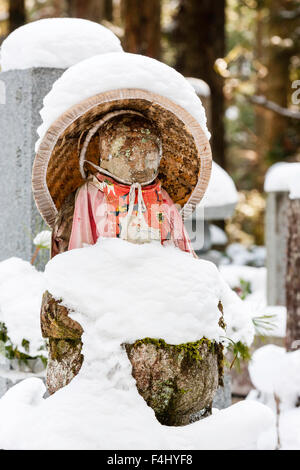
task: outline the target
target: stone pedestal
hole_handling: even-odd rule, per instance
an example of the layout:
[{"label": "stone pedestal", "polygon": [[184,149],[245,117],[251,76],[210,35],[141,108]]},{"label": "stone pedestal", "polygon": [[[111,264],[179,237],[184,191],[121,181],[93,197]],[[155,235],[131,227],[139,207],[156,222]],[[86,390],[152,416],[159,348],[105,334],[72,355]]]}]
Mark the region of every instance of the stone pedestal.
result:
[{"label": "stone pedestal", "polygon": [[287,241],[287,220],[288,194],[287,192],[271,192],[267,195],[266,218],[266,225],[265,230],[267,253],[267,300],[269,305],[285,305],[285,291],[286,263]]},{"label": "stone pedestal", "polygon": [[[44,228],[44,224],[38,213],[32,196],[31,185],[31,174],[33,161],[35,153],[34,148],[37,137],[36,129],[41,123],[39,112],[42,107],[43,98],[50,90],[54,81],[63,73],[63,69],[37,68],[22,70],[16,70],[0,73],[0,261],[12,256],[17,256],[29,261],[34,251],[32,240],[39,231]],[[42,267],[47,259],[47,254],[44,249],[38,256],[37,265]]]},{"label": "stone pedestal", "polygon": [[132,366],[132,374],[136,381],[137,389],[148,405],[154,410],[156,417],[161,424],[172,426],[182,426],[211,415],[212,405],[219,383],[223,383],[223,348],[219,344],[209,341],[204,338],[198,342],[179,345],[170,345],[161,340],[146,338],[133,344],[126,344],[126,351]]},{"label": "stone pedestal", "polygon": [[[214,406],[225,406],[224,388],[219,394],[219,399],[215,396],[219,385],[223,385],[223,346],[217,343],[203,338],[196,342],[177,345],[167,344],[163,339],[143,338],[132,344],[123,344],[132,366],[132,374],[136,381],[137,389],[146,402],[154,411],[158,420],[165,425],[175,426],[184,425],[207,416],[211,414],[212,404],[215,397]],[[50,347],[47,371],[47,387],[50,394],[54,393],[69,383],[79,373],[84,359],[81,353],[83,343],[81,339],[83,330],[80,324],[70,318],[68,309],[60,304],[46,291],[43,297],[41,312],[41,324],[43,337],[48,338]],[[229,387],[224,386],[227,392]]]}]

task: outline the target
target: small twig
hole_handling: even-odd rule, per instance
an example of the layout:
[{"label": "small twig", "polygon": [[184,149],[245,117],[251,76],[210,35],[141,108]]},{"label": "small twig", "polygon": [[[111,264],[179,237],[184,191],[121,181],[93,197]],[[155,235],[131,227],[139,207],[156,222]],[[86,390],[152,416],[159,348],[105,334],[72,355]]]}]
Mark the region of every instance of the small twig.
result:
[{"label": "small twig", "polygon": [[238,355],[236,354],[233,360],[230,365],[230,371],[232,369],[236,360]]},{"label": "small twig", "polygon": [[33,265],[39,252],[40,248],[38,245],[35,250],[31,260],[31,264]]},{"label": "small twig", "polygon": [[276,420],[277,438],[277,450],[279,450],[281,446],[280,435],[280,400],[278,396],[274,393],[274,397],[276,405]]}]

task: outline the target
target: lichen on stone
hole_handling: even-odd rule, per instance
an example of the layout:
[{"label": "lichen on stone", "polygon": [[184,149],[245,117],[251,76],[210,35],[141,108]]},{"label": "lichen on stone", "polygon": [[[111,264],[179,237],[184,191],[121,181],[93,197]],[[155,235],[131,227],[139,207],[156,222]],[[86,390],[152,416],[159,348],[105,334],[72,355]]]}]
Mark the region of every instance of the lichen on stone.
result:
[{"label": "lichen on stone", "polygon": [[212,401],[218,386],[222,382],[223,372],[223,346],[204,337],[195,342],[189,342],[177,345],[168,344],[165,340],[147,337],[138,340],[131,344],[125,344],[125,348],[132,365],[132,374],[136,381],[138,390],[149,406],[153,409],[158,420],[165,425],[185,425],[191,422],[191,416],[196,416],[200,419],[207,416],[211,413]]}]

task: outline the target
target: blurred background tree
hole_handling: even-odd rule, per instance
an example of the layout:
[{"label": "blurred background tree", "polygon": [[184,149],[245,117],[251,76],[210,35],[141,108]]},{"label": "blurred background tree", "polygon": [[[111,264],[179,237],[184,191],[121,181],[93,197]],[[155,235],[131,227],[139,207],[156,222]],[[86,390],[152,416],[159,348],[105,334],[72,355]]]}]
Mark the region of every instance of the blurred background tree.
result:
[{"label": "blurred background tree", "polygon": [[136,0],[122,0],[122,15],[124,22],[124,38],[123,45],[125,50],[132,53],[136,53],[146,55],[158,59],[160,58],[161,28],[161,0],[142,1]]},{"label": "blurred background tree", "polygon": [[172,39],[176,48],[175,67],[186,76],[202,78],[209,86],[211,90],[211,102],[212,106],[211,115],[212,126],[211,130],[212,134],[212,147],[214,158],[221,166],[226,167],[225,163],[224,104],[224,96],[223,92],[224,78],[216,69],[214,64],[224,56],[225,52],[225,0],[180,0],[177,10],[174,16],[174,27],[172,33]]},{"label": "blurred background tree", "polygon": [[9,13],[8,17],[9,21],[9,27],[8,31],[11,32],[13,31],[20,26],[22,26],[26,21],[26,13],[25,0],[15,0],[9,2]]},{"label": "blurred background tree", "polygon": [[152,0],[148,2],[137,0],[0,0],[0,42],[13,30],[24,23],[42,18],[65,16],[86,18],[101,23],[110,28],[119,36],[126,51],[148,55],[161,60],[174,67],[186,76],[198,77],[207,82],[211,89],[212,143],[214,159],[230,173],[241,193],[241,198],[235,218],[227,224],[227,231],[231,241],[243,241],[243,233],[251,231],[251,241],[259,244],[263,242],[263,215],[264,211],[263,184],[265,173],[269,166],[276,161],[300,161],[300,138],[299,105],[292,102],[293,82],[300,79],[300,0]]}]

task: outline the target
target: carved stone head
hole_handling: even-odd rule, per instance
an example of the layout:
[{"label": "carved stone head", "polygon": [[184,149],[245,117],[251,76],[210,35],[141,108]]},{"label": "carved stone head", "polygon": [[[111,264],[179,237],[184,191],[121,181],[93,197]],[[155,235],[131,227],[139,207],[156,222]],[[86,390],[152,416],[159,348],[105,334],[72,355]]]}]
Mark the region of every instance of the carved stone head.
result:
[{"label": "carved stone head", "polygon": [[137,182],[142,183],[153,180],[157,173],[161,157],[161,139],[159,131],[153,123],[147,119],[141,116],[130,114],[126,115],[115,116],[104,124],[100,131],[100,166],[118,178],[131,183]]}]

